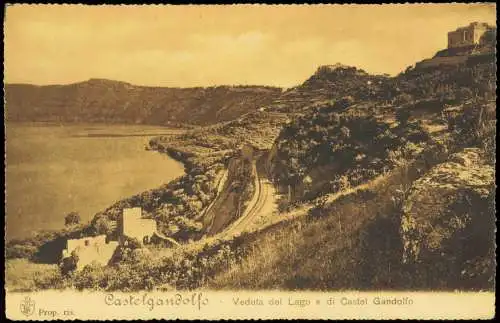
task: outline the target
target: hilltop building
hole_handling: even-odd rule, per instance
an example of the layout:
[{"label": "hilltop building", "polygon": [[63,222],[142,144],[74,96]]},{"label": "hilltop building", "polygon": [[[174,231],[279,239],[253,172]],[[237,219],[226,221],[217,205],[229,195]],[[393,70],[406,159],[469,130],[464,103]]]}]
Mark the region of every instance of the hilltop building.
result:
[{"label": "hilltop building", "polygon": [[[454,31],[448,32],[448,47],[437,52],[435,56],[429,59],[422,60],[421,62],[416,63],[415,68],[419,69],[434,68],[438,66],[452,66],[465,65],[471,62],[479,60],[484,61],[491,61],[495,56],[492,39],[496,33],[496,27],[491,26],[486,23],[473,22],[467,26],[458,28]],[[491,32],[491,35],[486,34]]]},{"label": "hilltop building", "polygon": [[476,45],[481,43],[481,38],[486,32],[492,28],[486,23],[473,22],[467,26],[458,28],[454,31],[448,32],[448,48],[457,48],[467,46],[471,46]]}]

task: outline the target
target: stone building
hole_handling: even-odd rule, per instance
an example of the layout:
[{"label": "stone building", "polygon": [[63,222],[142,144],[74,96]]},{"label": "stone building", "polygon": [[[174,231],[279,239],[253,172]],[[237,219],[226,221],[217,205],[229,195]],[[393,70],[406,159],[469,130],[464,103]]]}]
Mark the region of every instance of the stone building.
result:
[{"label": "stone building", "polygon": [[105,234],[93,237],[87,237],[79,239],[68,239],[66,249],[63,249],[62,258],[66,258],[71,256],[74,254],[78,257],[77,266],[78,271],[90,263],[95,262],[103,266],[107,265],[111,259],[118,245],[118,241],[107,241]]},{"label": "stone building", "polygon": [[140,244],[148,244],[152,243],[162,245],[166,247],[171,247],[180,245],[174,239],[165,236],[158,232],[155,219],[147,219],[142,217],[142,208],[137,207],[133,208],[124,208],[118,222],[118,241],[108,241],[107,236],[103,235],[78,239],[68,239],[66,248],[62,253],[62,259],[70,257],[74,254],[78,258],[76,270],[80,270],[90,263],[95,262],[103,266],[107,266],[115,251],[119,245],[126,245],[127,238],[137,239]]},{"label": "stone building", "polygon": [[142,208],[137,207],[124,209],[121,217],[119,225],[119,239],[122,244],[126,238],[133,238],[137,239],[141,243],[148,243],[150,238],[152,237],[156,230],[156,221],[153,219],[146,219],[142,217]]},{"label": "stone building", "polygon": [[467,26],[458,28],[454,31],[448,32],[448,48],[456,48],[475,45],[480,44],[481,38],[486,32],[492,28],[492,27],[485,23],[473,22]]}]

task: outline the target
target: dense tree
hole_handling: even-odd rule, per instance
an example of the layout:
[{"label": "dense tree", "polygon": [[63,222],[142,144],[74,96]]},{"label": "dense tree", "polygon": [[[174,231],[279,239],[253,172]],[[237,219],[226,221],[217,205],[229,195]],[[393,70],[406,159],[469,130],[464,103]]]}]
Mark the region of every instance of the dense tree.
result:
[{"label": "dense tree", "polygon": [[73,251],[71,255],[71,256],[62,259],[60,265],[61,273],[66,276],[70,274],[76,270],[78,261],[79,261],[79,258],[76,252]]},{"label": "dense tree", "polygon": [[81,219],[79,213],[75,212],[71,212],[65,216],[65,225],[68,226],[76,225],[80,223]]}]

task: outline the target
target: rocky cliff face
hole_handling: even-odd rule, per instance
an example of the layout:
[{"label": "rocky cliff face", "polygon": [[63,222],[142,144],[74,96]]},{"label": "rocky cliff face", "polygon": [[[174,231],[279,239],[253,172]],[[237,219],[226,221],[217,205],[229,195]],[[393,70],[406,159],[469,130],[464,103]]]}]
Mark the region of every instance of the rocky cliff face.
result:
[{"label": "rocky cliff face", "polygon": [[462,151],[452,155],[448,161],[434,167],[424,176],[414,182],[403,207],[400,231],[404,249],[403,254],[403,263],[408,264],[415,268],[415,274],[423,279],[431,280],[435,277],[449,277],[448,282],[456,282],[457,287],[468,287],[468,284],[477,287],[487,287],[491,284],[494,273],[494,239],[494,211],[493,207],[494,191],[494,168],[484,163],[479,148],[467,148]]},{"label": "rocky cliff face", "polygon": [[256,86],[221,86],[205,88],[172,88],[137,86],[127,83],[101,79],[93,79],[83,82],[66,85],[37,86],[24,84],[6,84],[5,89],[7,121],[37,121],[82,122],[131,123],[163,125],[168,125],[188,123],[202,125],[231,120],[251,111],[255,111],[261,106],[269,103],[281,94],[281,89],[272,87]]}]

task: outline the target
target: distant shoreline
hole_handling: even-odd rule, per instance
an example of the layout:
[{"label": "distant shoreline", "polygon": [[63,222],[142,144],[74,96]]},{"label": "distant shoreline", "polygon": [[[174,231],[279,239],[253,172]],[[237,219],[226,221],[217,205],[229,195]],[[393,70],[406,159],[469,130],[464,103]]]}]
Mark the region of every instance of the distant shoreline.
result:
[{"label": "distant shoreline", "polygon": [[97,122],[90,122],[86,121],[78,122],[69,122],[65,121],[61,122],[55,121],[13,121],[5,120],[4,124],[8,126],[9,124],[14,125],[37,126],[41,127],[58,126],[62,127],[67,126],[86,126],[94,128],[99,127],[113,126],[122,127],[147,127],[160,129],[173,130],[187,130],[200,127],[196,125],[188,125],[188,124],[180,126],[174,125],[159,125],[153,124],[131,123],[127,123],[119,122],[115,123]]},{"label": "distant shoreline", "polygon": [[[181,134],[193,128],[183,127],[176,127],[134,124],[92,123],[82,122],[84,123],[72,123],[62,122],[62,123],[38,121],[32,122],[21,122],[14,121],[5,124],[7,129],[10,126],[37,127],[43,128],[50,127],[58,127],[63,128],[68,127],[79,127],[78,132],[74,134],[69,135],[69,137],[80,138],[97,138],[130,137],[150,137],[176,135]],[[111,132],[109,127],[115,127]]]},{"label": "distant shoreline", "polygon": [[90,133],[81,135],[74,135],[70,137],[80,138],[84,138],[88,137],[95,138],[107,137],[105,138],[114,137],[152,137],[159,136],[172,135],[176,135],[179,133],[174,133],[171,132],[167,133],[155,133],[135,134],[116,134],[110,133],[94,134]]}]

